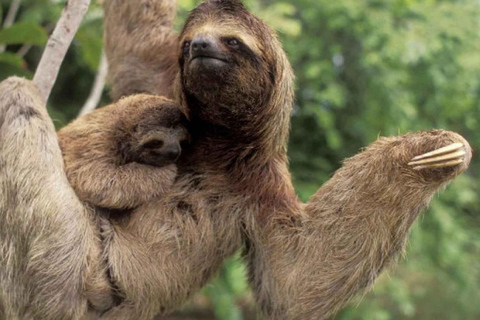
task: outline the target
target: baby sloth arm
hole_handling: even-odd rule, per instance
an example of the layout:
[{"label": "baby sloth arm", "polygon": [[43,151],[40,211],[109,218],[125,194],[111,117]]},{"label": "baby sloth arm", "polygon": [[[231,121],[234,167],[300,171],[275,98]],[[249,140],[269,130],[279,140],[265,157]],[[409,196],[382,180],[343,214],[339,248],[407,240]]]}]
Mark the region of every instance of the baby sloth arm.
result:
[{"label": "baby sloth arm", "polygon": [[250,252],[251,274],[261,304],[271,319],[325,319],[340,308],[357,292],[370,287],[381,272],[402,252],[412,225],[420,212],[427,207],[433,195],[468,167],[471,157],[471,150],[467,142],[458,134],[439,130],[405,135],[398,137],[381,138],[359,154],[345,161],[343,167],[317,192],[306,206],[297,203],[294,209],[286,209],[260,226],[253,227],[255,244]]},{"label": "baby sloth arm", "polygon": [[184,120],[184,116],[172,102],[162,97],[141,94],[122,99],[116,103],[97,110],[76,120],[58,132],[58,135],[65,163],[65,168],[68,179],[80,199],[95,206],[113,209],[124,209],[133,208],[149,200],[160,196],[169,189],[176,175],[176,168],[174,164],[181,152],[181,148],[189,139]]}]

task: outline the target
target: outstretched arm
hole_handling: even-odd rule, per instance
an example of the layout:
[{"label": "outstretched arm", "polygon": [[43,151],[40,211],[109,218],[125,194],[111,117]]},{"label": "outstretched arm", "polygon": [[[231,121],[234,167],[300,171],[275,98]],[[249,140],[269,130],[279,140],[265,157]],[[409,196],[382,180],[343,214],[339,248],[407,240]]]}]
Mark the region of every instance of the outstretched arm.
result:
[{"label": "outstretched arm", "polygon": [[[428,204],[433,195],[469,166],[471,150],[467,142],[455,133],[443,131],[430,131],[389,138],[381,138],[361,153],[345,161],[344,166],[317,192],[306,206],[298,204],[295,209],[279,212],[262,222],[257,221],[250,228],[252,247],[249,253],[251,277],[258,297],[262,306],[271,319],[324,319],[344,305],[355,293],[371,286],[381,271],[393,261],[403,249],[412,225],[418,215]],[[428,153],[440,149],[432,154]]]},{"label": "outstretched arm", "polygon": [[110,307],[110,290],[101,256],[101,248],[96,229],[94,219],[77,198],[66,178],[61,154],[53,124],[47,113],[39,89],[30,81],[18,78],[10,78],[0,83],[0,305],[1,319],[85,319],[89,306],[102,311]]},{"label": "outstretched arm", "polygon": [[147,93],[169,97],[173,97],[172,85],[178,68],[176,59],[178,42],[177,36],[173,31],[173,21],[175,17],[177,0],[106,0],[104,4],[105,14],[104,24],[105,34],[105,50],[109,67],[109,78],[112,83],[111,97],[115,101],[122,97],[138,93]]},{"label": "outstretched arm", "polygon": [[127,209],[134,208],[147,201],[160,196],[169,189],[176,175],[176,167],[172,164],[162,167],[157,167],[124,160],[132,151],[126,150],[122,155],[123,144],[132,140],[136,125],[143,123],[148,119],[157,117],[160,126],[160,117],[159,113],[167,100],[161,97],[146,95],[135,95],[121,100],[114,104],[101,108],[74,121],[59,131],[58,135],[65,163],[65,172],[70,183],[80,199],[92,205],[112,209]]}]

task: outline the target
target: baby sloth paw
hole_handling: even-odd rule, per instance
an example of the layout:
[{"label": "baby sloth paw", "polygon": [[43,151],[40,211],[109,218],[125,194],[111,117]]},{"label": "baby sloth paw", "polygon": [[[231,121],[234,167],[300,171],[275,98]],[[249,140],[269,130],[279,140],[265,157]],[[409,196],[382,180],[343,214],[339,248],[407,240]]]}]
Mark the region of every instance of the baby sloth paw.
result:
[{"label": "baby sloth paw", "polygon": [[407,164],[413,168],[413,170],[419,170],[441,168],[451,167],[459,165],[465,162],[467,153],[465,144],[457,142],[424,154],[415,157]]}]

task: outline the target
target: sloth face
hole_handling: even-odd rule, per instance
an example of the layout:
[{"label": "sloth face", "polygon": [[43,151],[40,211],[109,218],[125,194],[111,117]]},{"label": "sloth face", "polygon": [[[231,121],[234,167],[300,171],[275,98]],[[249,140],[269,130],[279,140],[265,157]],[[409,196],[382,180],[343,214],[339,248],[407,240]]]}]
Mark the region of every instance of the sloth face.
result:
[{"label": "sloth face", "polygon": [[182,151],[188,144],[189,139],[188,134],[185,128],[181,126],[170,127],[172,128],[163,127],[165,128],[158,127],[154,128],[150,127],[146,128],[138,129],[132,145],[134,148],[133,156],[134,155],[133,161],[140,163],[158,167],[162,167],[176,162],[180,156]]},{"label": "sloth face", "polygon": [[233,126],[246,121],[259,112],[258,108],[268,99],[275,84],[276,65],[275,56],[269,44],[275,36],[271,30],[260,20],[248,12],[240,2],[232,0],[217,1],[212,0],[202,4],[192,12],[181,34],[181,50],[179,57],[181,85],[183,93],[189,101],[190,113],[204,120],[226,126]]},{"label": "sloth face", "polygon": [[137,114],[135,121],[127,120],[130,123],[135,124],[125,130],[129,133],[124,140],[120,142],[119,151],[124,155],[125,163],[134,162],[158,167],[162,167],[176,162],[179,157],[183,149],[189,145],[190,137],[187,127],[186,118],[177,107],[169,103],[159,102],[155,102],[155,96],[151,101],[143,99],[141,102],[146,105],[153,101],[154,105],[149,106]]}]

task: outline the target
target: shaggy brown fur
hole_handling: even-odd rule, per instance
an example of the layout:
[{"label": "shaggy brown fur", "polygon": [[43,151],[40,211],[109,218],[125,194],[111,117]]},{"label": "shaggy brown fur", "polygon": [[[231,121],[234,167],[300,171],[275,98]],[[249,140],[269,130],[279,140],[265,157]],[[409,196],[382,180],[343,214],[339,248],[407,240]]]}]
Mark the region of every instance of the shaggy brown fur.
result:
[{"label": "shaggy brown fur", "polygon": [[[381,138],[361,153],[345,161],[343,166],[313,197],[307,205],[296,202],[284,206],[271,204],[263,207],[249,219],[249,235],[252,245],[248,256],[250,261],[250,274],[259,301],[265,313],[272,319],[324,319],[340,308],[357,292],[371,287],[378,276],[402,252],[412,224],[434,195],[455,177],[466,169],[471,157],[471,149],[460,135],[450,132],[438,130],[409,134],[399,137]],[[454,142],[465,143],[465,163],[455,167],[415,171],[406,164],[415,156],[444,146]]]},{"label": "shaggy brown fur", "polygon": [[177,69],[176,56],[178,42],[177,36],[172,29],[173,20],[175,16],[176,0],[137,0],[133,1],[127,0],[108,0],[104,2],[105,18],[104,24],[105,40],[105,50],[109,67],[109,77],[112,84],[111,98],[115,101],[122,97],[136,93],[147,93],[173,97],[172,86]]},{"label": "shaggy brown fur", "polygon": [[70,183],[80,199],[94,206],[112,209],[122,209],[133,208],[166,192],[173,182],[177,168],[172,164],[180,157],[181,145],[186,146],[189,139],[185,117],[173,103],[165,98],[141,94],[122,99],[116,103],[102,108],[76,120],[61,130],[58,134],[61,148],[63,152],[66,173]]},{"label": "shaggy brown fur", "polygon": [[[209,280],[226,256],[231,255],[246,241],[251,280],[262,309],[270,319],[323,319],[340,307],[353,293],[370,285],[378,274],[402,248],[412,222],[434,193],[467,167],[471,155],[469,146],[459,135],[449,132],[435,131],[381,139],[346,163],[306,206],[297,200],[289,176],[286,153],[286,143],[293,96],[291,67],[273,31],[234,0],[210,0],[192,12],[181,35],[180,69],[176,84],[178,99],[190,117],[193,141],[178,163],[178,177],[166,195],[141,205],[124,218],[108,220],[103,237],[111,277],[120,303],[103,316],[107,319],[148,319],[175,309]],[[58,176],[45,175],[61,168],[59,150],[39,139],[27,144],[16,139],[0,155],[10,160],[2,176],[3,193],[18,186],[18,192],[26,192],[18,199],[27,199],[22,208],[34,207],[54,220],[36,232],[45,232],[60,238],[56,224],[61,228],[63,219],[73,219],[67,236],[76,238],[84,230],[73,223],[82,217],[77,210],[73,217],[57,208],[44,208],[59,192],[45,187],[43,180],[59,184]],[[407,164],[412,157],[451,143],[463,142],[467,152],[464,164],[445,169],[412,170]],[[57,275],[85,262],[54,255],[52,259],[41,256],[40,265],[62,263],[59,270],[47,266],[43,269],[48,278],[60,281]],[[11,226],[0,234],[19,235],[18,229],[28,224],[26,216],[7,201],[8,197],[0,197],[3,215],[20,217],[18,226]],[[65,245],[80,257],[88,250],[69,239],[53,238],[46,248]],[[27,176],[30,182],[37,173],[41,178],[33,191],[17,177]],[[27,278],[41,290],[49,287],[38,278]],[[42,137],[43,131],[28,127],[34,138]],[[3,277],[12,271],[12,265],[0,269]],[[28,156],[25,163],[16,161],[26,152]],[[64,309],[50,311],[55,319]],[[37,261],[27,258],[21,260],[35,266]],[[19,172],[13,177],[7,173],[17,167]],[[10,292],[4,290],[1,297],[3,303]],[[60,205],[73,202],[62,196]],[[42,150],[32,155],[35,146]],[[57,150],[55,156],[47,152]],[[62,173],[60,181],[67,181]]]}]

